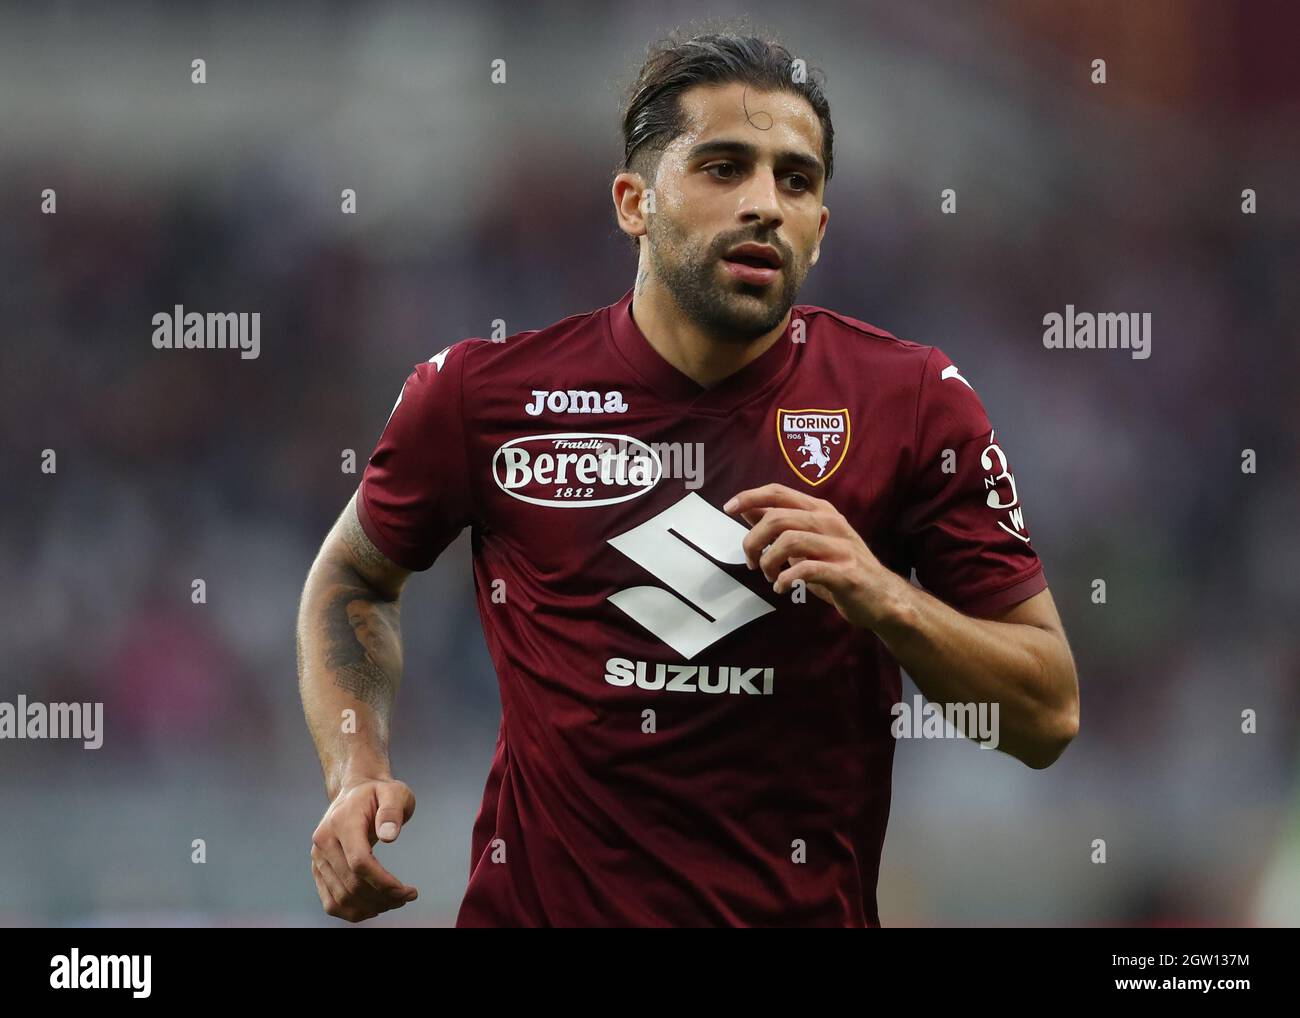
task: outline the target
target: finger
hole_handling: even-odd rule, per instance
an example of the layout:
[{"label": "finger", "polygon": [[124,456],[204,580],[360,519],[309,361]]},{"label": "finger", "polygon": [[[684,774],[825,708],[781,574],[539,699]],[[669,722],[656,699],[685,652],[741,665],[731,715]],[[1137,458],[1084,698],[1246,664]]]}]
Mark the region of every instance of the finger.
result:
[{"label": "finger", "polygon": [[752,527],[754,526],[774,509],[760,506],[755,506],[744,510],[737,513],[745,523]]},{"label": "finger", "polygon": [[749,509],[779,507],[805,509],[811,510],[817,508],[821,500],[778,483],[772,483],[755,488],[743,490],[731,498],[723,507],[724,511],[730,514],[742,513]]},{"label": "finger", "polygon": [[317,849],[313,848],[312,859],[313,873],[335,906],[336,911],[329,914],[337,914],[337,910],[341,907],[348,897],[347,891],[341,880],[337,877],[322,855]]},{"label": "finger", "polygon": [[405,885],[382,865],[374,855],[369,835],[370,827],[368,819],[364,814],[356,813],[353,818],[336,824],[339,840],[347,868],[373,889],[389,895],[404,898],[414,889]]},{"label": "finger", "polygon": [[375,817],[375,833],[378,839],[387,843],[394,841],[398,836],[403,825],[413,814],[415,807],[415,798],[408,786],[400,782],[391,782],[380,786],[377,793],[378,808]]},{"label": "finger", "polygon": [[742,541],[742,546],[749,568],[755,568],[764,549],[774,541],[782,533],[791,529],[814,532],[821,532],[817,516],[806,510],[775,509],[767,512],[759,522]]},{"label": "finger", "polygon": [[340,900],[328,889],[331,885],[341,889],[341,885],[329,870],[313,861],[312,866],[312,875],[325,912],[330,916],[354,922],[371,917],[364,911],[346,903],[346,895]]},{"label": "finger", "polygon": [[332,914],[333,903],[333,899],[326,886],[324,879],[319,873],[316,864],[313,859],[310,867],[313,881],[324,910],[328,914]]},{"label": "finger", "polygon": [[[822,584],[805,579],[804,581],[808,589],[812,591],[816,596],[830,604],[834,605],[835,602],[830,590]],[[790,566],[795,566],[803,562],[808,560],[802,557],[795,555],[791,555],[789,559]],[[790,586],[793,587],[793,580],[790,580]]]},{"label": "finger", "polygon": [[[331,892],[340,903],[351,893],[353,881],[349,880],[350,872],[343,850],[331,827],[322,832],[317,838],[313,839],[313,858],[322,870],[336,879],[330,886]],[[336,882],[342,889],[335,886]]]},{"label": "finger", "polygon": [[336,908],[333,914],[352,922],[363,920],[406,903],[407,899],[394,897],[375,890],[354,874],[340,871],[332,866],[328,858],[318,852],[315,858],[315,865],[334,901]]},{"label": "finger", "polygon": [[331,871],[343,890],[341,895],[332,889],[336,899],[340,904],[349,905],[371,904],[392,896],[377,891],[352,869],[342,845],[336,836],[326,836],[324,845],[318,844],[318,865]]},{"label": "finger", "polygon": [[818,597],[827,602],[833,604],[832,592],[837,581],[837,574],[832,564],[814,559],[807,559],[782,571],[777,577],[774,583],[774,593],[782,594],[791,589],[796,581],[802,580]]},{"label": "finger", "polygon": [[784,565],[791,556],[824,560],[833,559],[837,550],[837,539],[820,534],[794,530],[789,530],[779,535],[763,552],[759,560],[758,565],[766,579],[774,582],[781,572]]}]

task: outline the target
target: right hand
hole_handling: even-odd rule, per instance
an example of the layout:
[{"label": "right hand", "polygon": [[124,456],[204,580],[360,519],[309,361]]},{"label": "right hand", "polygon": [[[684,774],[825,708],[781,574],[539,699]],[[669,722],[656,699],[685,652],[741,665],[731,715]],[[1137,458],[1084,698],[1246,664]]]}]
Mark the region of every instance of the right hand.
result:
[{"label": "right hand", "polygon": [[402,883],[379,863],[372,850],[376,841],[393,842],[415,810],[415,796],[404,782],[391,779],[360,780],[343,787],[330,805],[312,836],[311,870],[325,913],[356,923],[415,900],[418,895],[416,888]]}]

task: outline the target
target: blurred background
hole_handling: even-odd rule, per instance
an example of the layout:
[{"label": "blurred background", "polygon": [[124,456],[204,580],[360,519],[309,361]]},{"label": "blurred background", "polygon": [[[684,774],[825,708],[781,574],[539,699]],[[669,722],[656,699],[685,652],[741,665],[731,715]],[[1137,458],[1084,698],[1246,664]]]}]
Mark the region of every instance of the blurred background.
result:
[{"label": "blurred background", "polygon": [[[327,803],[296,690],[293,630],[300,586],[321,539],[359,480],[339,467],[347,448],[363,466],[411,365],[502,318],[511,334],[616,301],[632,284],[635,264],[610,211],[620,94],[650,42],[692,17],[748,15],[825,73],[837,140],[828,241],[801,298],[947,351],[981,395],[1013,464],[1034,539],[1076,653],[1082,687],[1082,735],[1046,772],[959,741],[900,742],[879,892],[884,925],[1297,925],[1300,920],[1300,415],[1294,393],[1300,372],[1300,74],[1293,3],[904,2],[609,5],[474,3],[440,5],[49,4],[0,10],[0,456],[3,471],[0,701],[103,701],[105,744],[0,741],[0,924],[341,924],[323,914],[308,871],[309,838]],[[407,668],[394,726],[393,766],[420,800],[415,817],[381,861],[422,893],[418,902],[367,925],[451,924],[467,881],[470,834],[494,747],[500,703],[473,601],[467,534],[407,590],[403,612]],[[261,356],[154,350],[151,317],[173,307],[261,312]],[[1151,312],[1153,353],[1044,350],[1042,317],[1069,304],[1082,311]],[[939,215],[940,189],[957,190],[959,214]],[[356,189],[357,215],[340,213],[342,189]],[[1242,189],[1256,189],[1258,214],[1242,215]],[[1107,604],[1091,603],[1092,579],[1107,580]],[[1107,84],[1090,82],[1093,59],[1107,60]],[[206,60],[207,84],[190,83],[193,59]],[[57,474],[40,472],[43,449],[57,451]],[[191,603],[193,579],[206,580],[207,604]],[[41,214],[43,190],[56,190],[57,214]],[[206,840],[207,863],[190,862],[193,839]],[[1242,449],[1256,450],[1258,472],[1242,473]],[[1241,733],[1245,709],[1257,712],[1257,734]]]}]

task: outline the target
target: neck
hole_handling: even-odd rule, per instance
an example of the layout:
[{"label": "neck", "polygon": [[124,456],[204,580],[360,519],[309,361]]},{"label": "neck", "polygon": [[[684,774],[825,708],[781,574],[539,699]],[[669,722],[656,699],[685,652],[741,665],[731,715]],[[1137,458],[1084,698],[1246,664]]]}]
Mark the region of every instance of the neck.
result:
[{"label": "neck", "polygon": [[762,355],[783,335],[789,320],[789,311],[775,328],[762,335],[746,341],[720,337],[703,329],[685,315],[654,276],[639,271],[632,307],[633,319],[655,351],[675,368],[704,388],[710,388]]}]

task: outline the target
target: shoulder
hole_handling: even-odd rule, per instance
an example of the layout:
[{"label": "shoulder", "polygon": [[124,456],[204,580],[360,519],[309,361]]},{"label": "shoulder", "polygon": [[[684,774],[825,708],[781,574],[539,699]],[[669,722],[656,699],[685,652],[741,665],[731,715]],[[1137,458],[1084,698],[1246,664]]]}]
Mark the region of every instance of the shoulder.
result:
[{"label": "shoulder", "polygon": [[558,360],[584,357],[590,348],[583,337],[599,338],[601,308],[567,317],[547,327],[489,336],[468,336],[441,347],[425,361],[415,364],[405,386],[406,395],[430,396],[452,389],[462,401],[485,386],[505,380],[527,379],[546,366],[554,366]]},{"label": "shoulder", "polygon": [[953,368],[952,361],[939,347],[899,337],[880,327],[848,315],[815,305],[795,305],[794,314],[807,322],[807,341],[811,350],[816,350],[821,357],[830,359],[837,367],[858,377],[872,380],[873,385],[904,389],[918,397],[927,383],[941,380],[945,371]]},{"label": "shoulder", "polygon": [[590,343],[599,341],[602,335],[604,307],[569,316],[543,328],[520,331],[508,334],[502,331],[489,337],[476,336],[463,339],[450,348],[463,363],[462,372],[464,386],[471,387],[486,378],[499,379],[504,376],[528,377],[540,368],[554,365],[557,361],[583,358]]},{"label": "shoulder", "polygon": [[939,346],[903,339],[879,327],[853,317],[816,306],[798,305],[795,310],[808,318],[808,353],[818,358],[819,370],[858,382],[870,395],[872,408],[880,417],[899,421],[913,432],[913,442],[934,435],[947,442],[990,434],[986,411],[971,381]]}]

